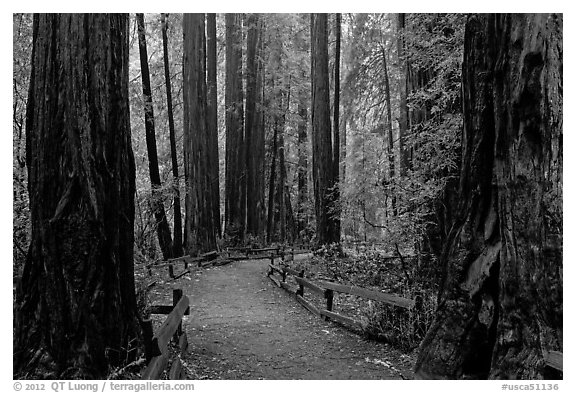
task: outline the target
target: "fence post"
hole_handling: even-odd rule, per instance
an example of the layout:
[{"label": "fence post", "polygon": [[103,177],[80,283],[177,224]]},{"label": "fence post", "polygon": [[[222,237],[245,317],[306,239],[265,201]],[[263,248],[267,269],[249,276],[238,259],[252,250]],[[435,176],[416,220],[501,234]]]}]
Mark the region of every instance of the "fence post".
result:
[{"label": "fence post", "polygon": [[333,307],[333,290],[331,289],[326,289],[325,293],[325,297],[327,302],[327,309],[328,311],[332,311]]},{"label": "fence post", "polygon": [[150,361],[153,357],[158,355],[155,350],[153,346],[153,325],[151,319],[142,320],[141,325],[143,333],[144,348],[145,352],[145,357],[147,361]]},{"label": "fence post", "polygon": [[[302,283],[301,285],[300,283],[299,288],[296,293],[298,296],[298,294],[303,297],[304,297],[304,287]],[[303,270],[302,269],[298,276],[301,278],[304,278],[305,271]]]},{"label": "fence post", "polygon": [[[173,292],[173,307],[177,307],[176,306],[182,297],[183,295],[183,290],[181,289],[174,289]],[[177,343],[182,332],[182,323],[181,320],[176,331],[174,335],[174,339]]]},{"label": "fence post", "polygon": [[188,269],[188,260],[185,256],[184,261],[184,268],[187,269]]},{"label": "fence post", "polygon": [[[333,290],[331,289],[326,289],[325,292],[325,296],[327,304],[326,308],[327,310],[328,311],[332,311],[333,307]],[[328,321],[329,319],[329,317],[325,316],[325,320]]]},{"label": "fence post", "polygon": [[169,272],[169,276],[170,278],[174,278],[175,276],[174,277],[174,272],[172,263],[169,263],[168,268]]}]

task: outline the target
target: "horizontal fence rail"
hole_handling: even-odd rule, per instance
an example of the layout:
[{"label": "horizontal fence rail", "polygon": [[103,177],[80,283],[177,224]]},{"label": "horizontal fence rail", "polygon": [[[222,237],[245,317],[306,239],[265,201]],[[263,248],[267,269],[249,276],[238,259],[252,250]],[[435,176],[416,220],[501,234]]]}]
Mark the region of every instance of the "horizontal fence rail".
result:
[{"label": "horizontal fence rail", "polygon": [[544,354],[544,358],[546,365],[552,368],[561,372],[563,372],[563,356],[562,352],[556,351],[550,351]]},{"label": "horizontal fence rail", "polygon": [[[282,288],[294,296],[298,302],[312,313],[327,320],[333,320],[353,328],[357,330],[361,330],[361,324],[352,318],[335,312],[333,310],[335,292],[349,294],[376,301],[392,306],[408,310],[413,310],[417,312],[422,309],[422,298],[419,294],[413,299],[406,298],[356,286],[348,285],[325,281],[321,281],[317,282],[305,277],[305,271],[294,269],[286,265],[280,265],[274,264],[274,259],[271,255],[271,263],[268,264],[268,276],[277,286]],[[322,296],[326,301],[326,308],[320,308],[308,300],[304,298],[305,289]],[[287,276],[292,276],[298,286],[297,288],[286,282]],[[285,258],[284,263],[293,259]],[[280,277],[275,277],[276,273]]]}]

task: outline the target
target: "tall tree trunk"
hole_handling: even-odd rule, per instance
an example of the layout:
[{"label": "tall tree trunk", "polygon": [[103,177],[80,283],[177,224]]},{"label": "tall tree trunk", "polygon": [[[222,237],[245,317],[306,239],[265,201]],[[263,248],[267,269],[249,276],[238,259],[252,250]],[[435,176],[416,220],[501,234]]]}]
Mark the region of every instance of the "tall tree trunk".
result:
[{"label": "tall tree trunk", "polygon": [[[286,116],[289,110],[291,93],[291,75],[289,78],[286,103],[285,108],[284,106],[281,92],[279,95],[279,106],[282,111],[281,120],[279,127],[278,141],[279,175],[280,173],[278,188],[277,190],[278,194],[280,234],[280,242],[284,243],[286,240],[286,221],[287,215],[286,202],[287,198],[286,194],[287,190],[287,175],[285,157],[285,139],[284,137],[286,125]],[[279,64],[281,68],[281,63],[279,63]]]},{"label": "tall tree trunk", "polygon": [[130,133],[128,93],[128,16],[123,14],[35,14],[33,26],[32,73],[30,81],[26,125],[26,157],[28,169],[32,238],[17,296],[17,308],[15,314],[14,366],[15,376],[26,372],[28,377],[62,379],[102,379],[110,368],[119,365],[134,347],[133,339],[140,336],[135,294],[133,258],[135,172]]},{"label": "tall tree trunk", "polygon": [[336,43],[335,47],[334,96],[333,135],[334,133],[333,146],[333,180],[334,184],[333,197],[333,207],[334,211],[332,216],[334,236],[339,242],[340,234],[340,183],[340,126],[340,75],[341,29],[341,14],[337,13],[335,19],[335,29]]},{"label": "tall tree trunk", "polygon": [[213,211],[212,215],[215,222],[213,224],[217,231],[217,235],[221,236],[220,211],[220,194],[219,171],[218,137],[217,100],[217,53],[216,30],[216,14],[210,13],[206,15],[206,28],[207,32],[206,43],[207,56],[206,54],[207,72],[207,98],[208,130],[210,149],[209,167],[210,173],[210,182],[212,189],[213,201],[212,199]]},{"label": "tall tree trunk", "polygon": [[204,49],[205,19],[204,14],[185,14],[183,20],[184,42],[184,60],[183,69],[184,87],[183,91],[184,105],[184,148],[187,154],[186,164],[188,168],[186,183],[186,229],[187,239],[186,243],[188,254],[195,255],[202,252],[216,249],[216,241],[218,230],[214,213],[213,203],[214,197],[212,183],[212,173],[209,167],[213,140],[209,137],[207,110],[207,89],[204,68],[206,54]]},{"label": "tall tree trunk", "polygon": [[298,129],[298,188],[297,211],[297,226],[298,236],[303,236],[304,232],[308,225],[308,216],[306,207],[308,200],[308,154],[306,146],[307,138],[307,132],[308,112],[305,100],[306,99],[304,94],[300,94],[298,105],[298,113],[299,117],[297,129]]},{"label": "tall tree trunk", "polygon": [[270,174],[269,181],[268,204],[267,232],[267,242],[270,243],[273,241],[274,229],[275,229],[274,216],[275,207],[274,198],[275,194],[276,172],[276,164],[278,148],[278,136],[279,120],[277,116],[273,116],[274,120],[273,129],[273,137],[272,154]]},{"label": "tall tree trunk", "polygon": [[153,107],[146,41],[145,32],[144,14],[138,13],[136,19],[138,28],[139,48],[143,93],[147,152],[148,152],[149,172],[152,190],[152,205],[156,222],[156,228],[160,246],[164,259],[172,258],[172,241],[170,228],[167,219],[161,195],[158,191],[161,187],[161,183],[158,162],[155,132],[154,114]]},{"label": "tall tree trunk", "polygon": [[264,199],[264,189],[265,185],[264,174],[264,154],[265,148],[264,128],[262,122],[261,98],[262,82],[262,62],[261,57],[262,23],[258,14],[249,14],[247,22],[248,26],[247,41],[247,55],[246,116],[245,131],[246,145],[249,150],[246,155],[247,165],[247,232],[257,237],[262,236],[264,219],[263,214],[265,208]]},{"label": "tall tree trunk", "polygon": [[283,243],[286,241],[286,204],[285,202],[286,198],[285,194],[286,188],[286,178],[285,151],[284,135],[285,129],[285,116],[283,115],[283,119],[279,128],[278,141],[279,176],[279,180],[277,190],[278,196],[277,196],[279,208],[279,229],[280,242]]},{"label": "tall tree trunk", "polygon": [[226,183],[225,208],[226,232],[232,238],[241,241],[244,237],[246,214],[246,179],[244,123],[242,76],[242,14],[226,14],[225,18],[226,32],[226,82],[225,96],[226,118],[226,170],[225,177]]},{"label": "tall tree trunk", "polygon": [[166,90],[170,145],[172,167],[173,179],[174,183],[173,188],[174,195],[173,199],[174,209],[174,220],[173,257],[178,257],[183,255],[182,244],[182,224],[180,194],[180,185],[178,171],[178,167],[176,143],[174,120],[172,101],[172,94],[169,63],[168,43],[167,32],[168,28],[167,15],[163,13],[161,14],[162,30],[163,52]]},{"label": "tall tree trunk", "polygon": [[[388,139],[387,150],[389,166],[389,180],[393,181],[395,174],[395,159],[394,152],[393,131],[392,118],[391,99],[389,77],[387,63],[387,55],[384,46],[382,46],[383,69],[384,73],[385,92],[386,96],[385,97],[387,110],[386,113],[387,117]],[[391,202],[393,215],[397,215],[396,202],[396,197],[394,193],[391,198]]]},{"label": "tall tree trunk", "polygon": [[562,350],[563,325],[562,264],[562,122],[563,89],[562,68],[562,15],[490,14],[469,17],[466,27],[463,72],[464,125],[462,142],[463,154],[460,181],[459,216],[449,235],[443,254],[444,275],[435,319],[421,345],[415,372],[422,378],[540,378],[545,376],[543,357],[550,350]]},{"label": "tall tree trunk", "polygon": [[405,147],[405,140],[408,129],[408,117],[407,94],[407,83],[406,79],[407,75],[407,62],[405,50],[405,14],[399,13],[397,16],[397,49],[399,68],[399,80],[400,102],[399,136],[398,141],[400,159],[399,172],[400,176],[405,176],[409,164],[408,157],[408,153]]},{"label": "tall tree trunk", "polygon": [[342,124],[342,131],[340,132],[341,136],[340,141],[340,160],[341,166],[340,176],[339,180],[341,185],[345,184],[346,178],[346,168],[347,146],[347,126],[349,118],[349,111],[344,103],[344,114]]},{"label": "tall tree trunk", "polygon": [[312,134],[313,156],[313,174],[316,220],[316,236],[319,244],[333,243],[339,241],[339,236],[334,227],[333,215],[334,211],[334,199],[332,191],[334,184],[332,137],[330,121],[329,90],[328,55],[327,14],[311,14],[311,68],[312,90]]}]

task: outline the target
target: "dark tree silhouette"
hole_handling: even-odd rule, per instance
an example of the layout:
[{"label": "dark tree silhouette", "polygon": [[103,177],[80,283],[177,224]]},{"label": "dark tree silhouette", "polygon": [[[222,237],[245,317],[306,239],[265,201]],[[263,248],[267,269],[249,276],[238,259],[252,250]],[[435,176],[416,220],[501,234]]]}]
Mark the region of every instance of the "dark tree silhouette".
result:
[{"label": "dark tree silhouette", "polygon": [[205,14],[185,14],[183,20],[184,42],[184,63],[183,67],[184,79],[183,97],[184,101],[184,145],[186,172],[186,245],[188,254],[195,255],[201,252],[216,249],[216,241],[218,230],[216,225],[217,219],[213,218],[214,211],[213,202],[214,198],[209,160],[212,149],[210,145],[211,139],[209,135],[207,113],[207,90],[205,74],[205,60],[206,56],[204,44],[205,28]]},{"label": "dark tree silhouette", "polygon": [[562,15],[490,14],[469,17],[466,27],[463,72],[464,125],[460,182],[459,214],[448,236],[441,260],[444,272],[436,317],[421,346],[416,367],[417,376],[424,378],[540,378],[545,375],[543,357],[550,350],[562,350],[563,325],[562,270],[562,97]]},{"label": "dark tree silhouette", "polygon": [[265,134],[261,107],[262,103],[261,94],[262,86],[262,22],[258,14],[249,14],[247,21],[248,26],[246,60],[247,64],[246,105],[246,112],[245,133],[247,153],[247,232],[255,236],[261,236],[264,228],[264,214],[265,208],[264,195],[265,182],[264,178],[265,148]]},{"label": "dark tree silhouette", "polygon": [[398,144],[399,148],[400,156],[399,174],[402,176],[406,175],[406,171],[409,165],[408,152],[405,147],[405,141],[408,130],[408,117],[407,94],[407,84],[406,80],[408,71],[406,55],[405,40],[405,14],[399,13],[397,17],[397,51],[399,63],[399,77],[400,107],[399,130]]},{"label": "dark tree silhouette", "polygon": [[174,185],[174,195],[173,199],[174,207],[174,226],[173,249],[173,256],[178,257],[183,255],[182,242],[182,225],[179,177],[174,120],[172,101],[172,93],[169,62],[168,41],[167,33],[168,27],[167,14],[161,13],[162,30],[163,54],[167,102],[167,106],[169,129],[170,146],[172,169]]},{"label": "dark tree silhouette", "polygon": [[30,199],[32,238],[17,296],[18,307],[15,314],[14,370],[17,375],[25,374],[42,378],[65,379],[81,378],[96,379],[104,378],[110,367],[124,361],[140,333],[137,314],[133,265],[135,170],[131,142],[128,100],[128,16],[123,14],[35,14],[33,28],[32,71],[26,119],[28,183]]},{"label": "dark tree silhouette", "polygon": [[327,14],[311,14],[311,67],[312,89],[312,134],[313,156],[313,176],[316,219],[316,234],[319,244],[339,242],[339,234],[333,218],[335,209],[333,189],[334,183],[332,136],[330,122],[329,89]]},{"label": "dark tree silhouette", "polygon": [[212,202],[213,206],[213,219],[217,221],[213,225],[217,228],[218,236],[221,236],[220,208],[219,160],[218,147],[217,85],[217,59],[216,36],[216,14],[210,13],[206,15],[206,27],[207,33],[206,46],[207,52],[206,56],[207,70],[207,95],[208,127],[210,148],[209,169],[211,171],[210,180],[212,189],[212,193],[214,197]]},{"label": "dark tree silhouette", "polygon": [[246,218],[246,171],[244,125],[244,95],[242,85],[242,19],[241,14],[225,14],[226,36],[226,66],[225,97],[226,119],[226,132],[225,207],[226,232],[230,237],[239,240],[243,239],[244,235]]},{"label": "dark tree silhouette", "polygon": [[149,173],[152,190],[152,199],[151,203],[156,221],[159,243],[164,259],[168,259],[172,257],[172,241],[170,228],[167,219],[161,196],[158,190],[161,186],[161,182],[158,164],[153,105],[147,52],[144,14],[138,12],[136,19],[138,28],[139,48],[144,104],[146,139],[149,167]]},{"label": "dark tree silhouette", "polygon": [[333,161],[334,201],[332,219],[334,228],[333,229],[336,233],[339,241],[340,233],[340,208],[338,204],[340,197],[340,110],[340,74],[341,40],[341,14],[337,13],[335,16],[335,37],[336,41],[335,46],[334,75],[334,101],[333,124]]}]

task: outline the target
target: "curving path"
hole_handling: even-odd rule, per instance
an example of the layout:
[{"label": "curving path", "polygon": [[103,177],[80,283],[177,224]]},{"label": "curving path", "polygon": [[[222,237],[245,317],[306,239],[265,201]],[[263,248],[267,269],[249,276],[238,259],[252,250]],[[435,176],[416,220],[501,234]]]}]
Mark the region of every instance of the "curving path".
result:
[{"label": "curving path", "polygon": [[369,341],[332,322],[326,322],[311,314],[286,292],[273,284],[266,276],[268,260],[249,260],[192,272],[190,279],[179,280],[176,286],[182,287],[190,299],[191,314],[184,324],[190,344],[189,352],[183,358],[191,379],[412,379],[411,358],[385,344]]}]

